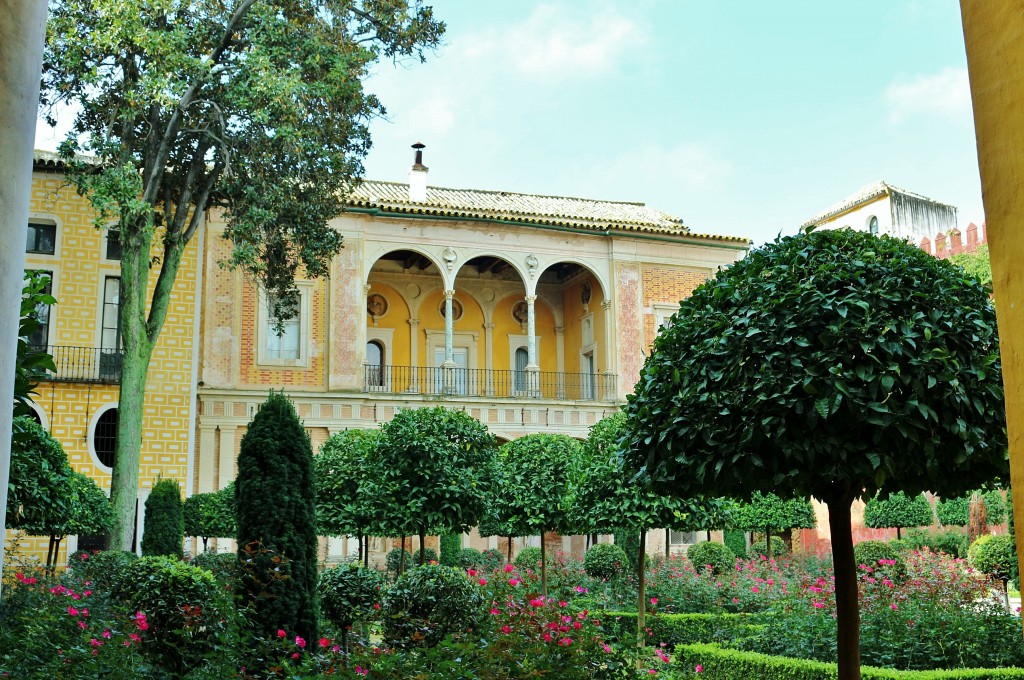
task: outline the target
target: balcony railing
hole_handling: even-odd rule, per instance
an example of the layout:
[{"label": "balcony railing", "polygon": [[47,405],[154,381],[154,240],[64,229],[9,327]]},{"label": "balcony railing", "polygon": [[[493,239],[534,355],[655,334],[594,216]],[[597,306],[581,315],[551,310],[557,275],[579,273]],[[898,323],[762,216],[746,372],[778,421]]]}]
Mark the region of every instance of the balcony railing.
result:
[{"label": "balcony railing", "polygon": [[44,349],[52,356],[56,370],[52,372],[48,371],[39,376],[39,379],[60,382],[115,383],[120,381],[123,353],[119,350],[90,347],[62,346],[49,346]]},{"label": "balcony railing", "polygon": [[573,373],[408,366],[384,366],[364,364],[363,391],[388,394],[412,394],[455,397],[459,396],[615,402],[617,398],[616,375],[601,373]]}]

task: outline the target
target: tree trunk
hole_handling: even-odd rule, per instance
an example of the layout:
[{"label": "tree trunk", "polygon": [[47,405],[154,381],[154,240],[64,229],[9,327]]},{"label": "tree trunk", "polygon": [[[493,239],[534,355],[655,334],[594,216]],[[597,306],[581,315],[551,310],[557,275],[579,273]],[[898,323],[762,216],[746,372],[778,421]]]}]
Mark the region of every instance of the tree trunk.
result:
[{"label": "tree trunk", "polygon": [[53,573],[57,557],[57,547],[59,544],[59,539],[54,535],[49,535],[48,548],[45,567],[46,571],[51,574]]},{"label": "tree trunk", "polygon": [[405,558],[406,554],[405,545],[405,534],[401,534],[401,542],[398,574],[400,575],[404,573],[405,567]]},{"label": "tree trunk", "polygon": [[844,488],[836,489],[825,498],[829,513],[833,554],[837,625],[837,646],[838,680],[861,680],[860,665],[858,588],[851,522],[851,506],[854,496],[847,483]]},{"label": "tree trunk", "polygon": [[368,568],[368,564],[370,543],[370,538],[368,535],[363,537],[363,545],[362,547],[364,568]]},{"label": "tree trunk", "polygon": [[512,564],[513,542],[513,537],[509,536],[507,539],[507,562]]},{"label": "tree trunk", "polygon": [[639,591],[638,606],[637,629],[637,670],[641,669],[645,643],[646,591],[645,567],[646,545],[646,530],[641,529],[639,540],[638,568],[639,574]]},{"label": "tree trunk", "polygon": [[665,556],[666,562],[670,559],[671,555],[671,529],[666,527],[665,532]]},{"label": "tree trunk", "polygon": [[771,561],[773,557],[772,547],[770,526],[765,528],[766,544],[766,556],[769,561]]},{"label": "tree trunk", "polygon": [[896,528],[897,532],[897,540],[901,540],[901,528],[897,526]]},{"label": "tree trunk", "polygon": [[357,562],[362,562],[364,558],[363,541],[363,536],[361,531],[357,531],[356,537],[357,539]]},{"label": "tree trunk", "polygon": [[426,529],[423,527],[421,527],[418,537],[420,542],[419,561],[419,566],[424,566],[426,562],[425,561],[425,541]]},{"label": "tree trunk", "polygon": [[201,537],[202,542],[203,546],[203,553],[207,552],[208,546],[208,537]]},{"label": "tree trunk", "polygon": [[545,532],[542,530],[540,539],[541,557],[541,569],[542,591],[542,596],[546,601],[547,597],[546,561],[546,547],[544,538]]},{"label": "tree trunk", "polygon": [[[5,400],[13,398],[16,348],[19,329],[21,293],[24,277],[25,255],[23,246],[29,213],[34,135],[39,104],[39,90],[47,8],[47,2],[12,0],[0,3],[0,116],[4,129],[0,137],[0,224],[0,237],[7,246],[0,253],[0,347],[0,393]],[[7,409],[0,421],[0,536],[5,536],[12,428],[11,407],[8,401]],[[4,565],[4,551],[0,549],[0,573]]]}]

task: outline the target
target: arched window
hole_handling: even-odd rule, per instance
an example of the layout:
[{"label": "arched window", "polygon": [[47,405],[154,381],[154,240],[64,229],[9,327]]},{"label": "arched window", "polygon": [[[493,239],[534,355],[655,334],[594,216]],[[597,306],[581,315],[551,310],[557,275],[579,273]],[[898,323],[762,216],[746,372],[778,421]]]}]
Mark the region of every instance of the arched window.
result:
[{"label": "arched window", "polygon": [[879,232],[879,223],[877,217],[872,216],[869,221],[868,229],[870,234],[877,235]]},{"label": "arched window", "polygon": [[385,350],[383,344],[378,341],[374,340],[367,343],[366,350],[366,361],[367,365],[366,376],[366,382],[368,386],[383,387],[385,383],[384,365],[385,357]]},{"label": "arched window", "polygon": [[528,351],[525,347],[520,347],[515,350],[514,377],[514,390],[518,392],[526,391],[527,387],[527,379],[526,368],[528,364]]},{"label": "arched window", "polygon": [[93,446],[97,458],[102,465],[112,469],[114,465],[117,438],[118,408],[110,408],[102,413],[97,420],[93,435]]}]

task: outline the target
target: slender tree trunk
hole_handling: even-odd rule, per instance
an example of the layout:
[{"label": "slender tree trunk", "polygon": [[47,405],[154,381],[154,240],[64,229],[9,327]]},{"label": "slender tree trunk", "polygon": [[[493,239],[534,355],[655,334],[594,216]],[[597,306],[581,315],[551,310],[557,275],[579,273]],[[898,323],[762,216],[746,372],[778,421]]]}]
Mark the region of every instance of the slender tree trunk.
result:
[{"label": "slender tree trunk", "polygon": [[202,542],[203,546],[203,553],[207,552],[208,546],[208,537],[201,537]]},{"label": "slender tree trunk", "polygon": [[507,562],[512,564],[513,542],[513,537],[509,536],[507,539]]},{"label": "slender tree trunk", "polygon": [[638,557],[639,583],[638,613],[637,622],[637,670],[641,668],[642,661],[645,644],[645,640],[646,596],[645,562],[646,550],[646,530],[641,529],[639,539],[639,553]]},{"label": "slender tree trunk", "polygon": [[425,527],[421,527],[419,534],[420,547],[419,556],[419,565],[421,566],[425,565],[425,539],[426,531]]},{"label": "slender tree trunk", "polygon": [[542,590],[542,596],[546,601],[547,597],[546,561],[546,547],[544,537],[546,533],[542,530],[540,538],[541,558],[541,568]]},{"label": "slender tree trunk", "polygon": [[364,557],[363,542],[363,536],[361,531],[357,531],[356,537],[357,539],[357,562],[362,562]]},{"label": "slender tree trunk", "polygon": [[399,567],[398,574],[401,575],[405,570],[405,558],[406,554],[405,545],[405,534],[401,534],[401,544],[399,562]]},{"label": "slender tree trunk", "polygon": [[54,535],[49,535],[48,548],[45,567],[46,571],[52,574],[54,571],[57,550],[54,548],[57,544],[57,537]]},{"label": "slender tree trunk", "polygon": [[368,569],[368,564],[370,545],[370,535],[363,536],[362,552],[364,567]]},{"label": "slender tree trunk", "polygon": [[671,555],[671,529],[666,527],[665,532],[665,556],[666,562],[670,559]]},{"label": "slender tree trunk", "polygon": [[901,528],[897,526],[896,528],[897,530],[897,540],[901,540]]},{"label": "slender tree trunk", "polygon": [[710,542],[712,541],[712,533],[710,529],[707,529],[706,532],[707,541]]},{"label": "slender tree trunk", "polygon": [[765,528],[766,544],[766,556],[769,561],[771,561],[773,557],[772,547],[770,526]]},{"label": "slender tree trunk", "polygon": [[836,489],[825,499],[828,508],[833,554],[837,624],[837,646],[838,680],[861,680],[859,635],[860,617],[858,602],[858,588],[851,522],[851,506],[854,496],[847,484],[844,488]]},{"label": "slender tree trunk", "polygon": [[[3,123],[3,132],[0,136],[0,238],[7,246],[0,251],[0,361],[0,393],[8,405],[0,418],[0,537],[5,535],[7,520],[6,516],[12,432],[12,414],[10,405],[14,390],[15,364],[25,260],[23,244],[29,212],[33,150],[47,9],[47,3],[41,0],[2,0],[0,4],[0,119]],[[4,551],[0,549],[0,573],[4,565]]]}]

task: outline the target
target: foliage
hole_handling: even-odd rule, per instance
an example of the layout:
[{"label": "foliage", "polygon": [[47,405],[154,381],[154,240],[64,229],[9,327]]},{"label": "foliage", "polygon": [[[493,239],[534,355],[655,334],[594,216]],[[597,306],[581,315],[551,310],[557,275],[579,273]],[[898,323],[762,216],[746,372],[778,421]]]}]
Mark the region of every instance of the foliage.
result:
[{"label": "foliage", "polygon": [[397,547],[388,552],[385,559],[385,565],[388,572],[397,576],[402,569],[403,555],[404,553],[404,568],[407,569],[414,563],[410,552]]},{"label": "foliage", "polygon": [[436,646],[451,632],[473,626],[477,621],[484,600],[464,572],[446,566],[426,564],[415,568],[401,575],[388,590],[383,600],[383,632],[385,640],[397,647]]},{"label": "foliage", "polygon": [[373,478],[369,480],[368,497],[372,498],[381,529],[388,535],[420,535],[421,541],[429,533],[466,532],[483,517],[491,492],[491,473],[497,442],[486,427],[463,411],[432,407],[399,411],[392,420],[382,425],[372,453],[378,460]]},{"label": "foliage", "polygon": [[1004,523],[1007,518],[1007,504],[1004,499],[1003,492],[998,489],[992,489],[982,493],[982,499],[987,509],[987,523],[990,525],[998,525]]},{"label": "foliage", "polygon": [[976,278],[983,284],[989,287],[992,287],[992,272],[988,244],[984,243],[979,246],[973,251],[969,253],[959,253],[949,257],[948,261],[964,269],[966,273]]},{"label": "foliage", "polygon": [[444,565],[449,566],[460,566],[461,541],[462,537],[458,534],[442,534],[440,537],[440,555],[439,562]]},{"label": "foliage", "polygon": [[235,484],[233,480],[222,489],[213,492],[194,494],[185,500],[183,509],[184,527],[184,535],[203,538],[205,547],[207,538],[234,538],[237,531],[237,525],[235,517]]},{"label": "foliage", "polygon": [[191,561],[192,565],[209,571],[217,580],[233,590],[239,581],[240,572],[237,552],[221,552],[205,551],[195,556]]},{"label": "foliage", "polygon": [[864,514],[864,521],[866,526],[872,528],[903,528],[925,526],[932,525],[933,517],[931,505],[923,494],[908,496],[902,492],[894,492],[886,498],[876,497],[868,500],[865,505]]},{"label": "foliage", "polygon": [[845,230],[823,230],[779,239],[756,250],[695,290],[659,334],[626,407],[626,469],[640,472],[656,490],[684,498],[698,492],[747,498],[756,491],[822,499],[829,506],[840,608],[839,653],[845,674],[854,674],[858,662],[857,599],[849,519],[851,501],[865,494],[927,491],[952,496],[1004,477],[1008,468],[999,353],[994,311],[986,289],[975,278],[903,241]]},{"label": "foliage", "polygon": [[625,572],[629,564],[626,554],[618,544],[599,543],[592,546],[586,553],[584,557],[584,569],[588,575],[596,579],[609,580]]},{"label": "foliage", "polygon": [[907,577],[907,568],[903,557],[899,549],[891,543],[880,541],[863,541],[854,546],[854,555],[859,569],[874,574],[876,578],[887,577],[897,582],[901,581]]},{"label": "foliage", "polygon": [[565,497],[569,489],[572,467],[580,454],[580,442],[566,435],[530,434],[501,445],[498,461],[502,476],[501,495],[494,501],[497,506],[506,508],[502,515],[516,518],[517,531],[514,535],[539,535],[563,528],[567,522]]},{"label": "foliage", "polygon": [[480,567],[481,566],[488,567],[484,560],[483,554],[479,550],[470,547],[460,549],[457,565],[464,569]]},{"label": "foliage", "polygon": [[[773,557],[785,555],[788,551],[785,541],[781,537],[773,535],[771,538],[772,553]],[[749,549],[749,556],[767,556],[767,540],[760,539],[753,542]]]},{"label": "foliage", "polygon": [[26,416],[20,416],[14,419],[15,428],[24,434],[12,440],[7,506],[7,523],[9,528],[20,529],[35,535],[50,535],[52,528],[65,524],[73,514],[75,498],[71,469],[62,446],[57,440],[32,419]]},{"label": "foliage", "polygon": [[951,529],[951,530],[932,532],[918,529],[912,529],[905,534],[902,540],[892,543],[905,550],[916,550],[927,549],[934,552],[943,552],[953,557],[967,558],[968,540],[966,535],[960,531]]},{"label": "foliage", "polygon": [[[753,623],[751,617],[747,614],[705,613],[671,614],[660,613],[646,619],[646,623],[650,630],[649,638],[655,644],[659,645],[663,644],[671,650],[677,646],[698,643],[706,643],[729,640],[744,633]],[[613,622],[615,633],[620,636],[630,634],[635,627],[636,613],[627,611],[606,612],[606,618]]]},{"label": "foliage", "polygon": [[58,0],[50,4],[41,98],[44,110],[69,104],[76,120],[60,150],[69,179],[94,208],[98,228],[116,222],[121,244],[121,327],[124,350],[113,495],[117,524],[113,533],[121,549],[131,541],[131,509],[136,494],[145,377],[152,352],[167,317],[171,294],[184,252],[211,207],[224,206],[232,252],[226,264],[243,268],[269,292],[277,319],[292,317],[297,307],[295,276],[322,277],[342,243],[342,235],[327,222],[341,213],[345,195],[362,173],[361,160],[369,148],[368,120],[384,112],[379,100],[362,89],[361,80],[380,57],[419,56],[439,43],[444,27],[424,4],[359,0],[349,3],[304,0],[240,1],[200,0],[185,4],[146,0],[141,5],[120,0]]},{"label": "foliage", "polygon": [[[40,317],[46,308],[57,303],[56,299],[47,291],[51,278],[48,272],[28,270],[22,292],[20,314],[19,335],[15,358],[14,409],[14,416],[28,416],[30,408],[28,404],[40,379],[44,377],[47,371],[55,370],[53,360],[45,347],[40,348],[29,345],[28,340],[29,336],[38,330],[41,324]],[[15,430],[16,437],[19,429],[16,425]]]},{"label": "foliage", "polygon": [[517,569],[524,571],[528,569],[538,569],[541,562],[541,548],[536,546],[528,546],[521,549],[516,555],[513,563]]},{"label": "foliage", "polygon": [[752,531],[766,531],[779,532],[795,528],[815,528],[816,518],[810,502],[805,498],[781,498],[773,493],[754,492],[748,502],[738,504],[731,517],[730,524],[736,528]]},{"label": "foliage", "polygon": [[178,480],[173,479],[158,479],[154,485],[145,504],[144,529],[141,547],[144,556],[169,556],[181,558],[183,554],[184,522],[183,517],[183,508]]},{"label": "foliage", "polygon": [[325,570],[320,576],[318,588],[322,616],[343,631],[356,623],[374,618],[381,602],[384,585],[384,579],[379,571],[362,567],[356,564],[344,564]]},{"label": "foliage", "polygon": [[70,571],[78,581],[89,584],[101,591],[112,589],[114,584],[122,581],[128,568],[139,558],[135,553],[116,550],[106,550],[95,553],[78,553],[69,563]]},{"label": "foliage", "polygon": [[735,570],[736,557],[731,549],[721,543],[707,541],[692,545],[688,548],[687,557],[696,569],[709,568],[714,575],[731,575]]},{"label": "foliage", "polygon": [[144,654],[156,663],[182,674],[187,669],[199,665],[213,650],[217,634],[221,630],[229,604],[222,596],[216,580],[205,570],[166,556],[144,557],[130,562],[113,584],[112,595],[126,604],[129,610],[144,613],[154,639],[141,647]]},{"label": "foliage", "polygon": [[506,555],[499,550],[490,548],[485,550],[481,553],[482,559],[482,565],[485,570],[492,570],[498,568],[506,563]]},{"label": "foliage", "polygon": [[614,544],[619,546],[623,551],[626,556],[628,565],[633,572],[637,572],[639,561],[639,556],[640,548],[638,531],[626,528],[617,528],[612,531]]},{"label": "foliage", "polygon": [[1018,562],[1014,536],[1005,534],[996,536],[988,535],[982,536],[972,544],[969,550],[970,562],[977,569],[998,579],[1004,583],[1018,578]]},{"label": "foliage", "polygon": [[[283,393],[271,393],[253,418],[241,442],[237,465],[236,492],[236,511],[240,560],[251,566],[243,575],[244,597],[254,606],[254,623],[257,629],[269,633],[283,627],[295,631],[305,639],[315,639],[317,631],[315,596],[317,573],[317,542],[311,444],[292,404]],[[284,574],[287,578],[266,578],[272,574]]]},{"label": "foliage", "polygon": [[747,556],[745,533],[741,530],[726,529],[724,532],[724,543],[734,554],[736,558],[745,559]]},{"label": "foliage", "polygon": [[968,526],[970,504],[975,493],[979,493],[986,507],[988,524],[997,525],[1006,521],[1006,510],[1007,506],[1000,490],[990,490],[983,492],[971,492],[958,497],[944,499],[937,504],[936,513],[939,521],[942,525],[953,526]]},{"label": "foliage", "polygon": [[320,451],[314,458],[314,471],[317,494],[316,512],[319,531],[325,536],[362,536],[372,531],[374,527],[373,501],[367,495],[368,478],[375,476],[373,450],[379,430],[357,430],[353,429],[335,433],[321,447]]}]

